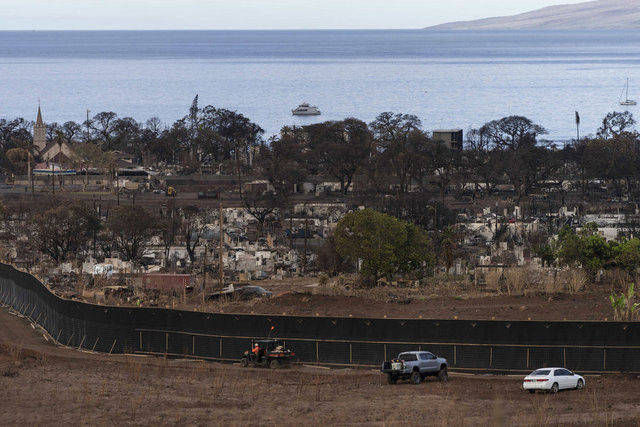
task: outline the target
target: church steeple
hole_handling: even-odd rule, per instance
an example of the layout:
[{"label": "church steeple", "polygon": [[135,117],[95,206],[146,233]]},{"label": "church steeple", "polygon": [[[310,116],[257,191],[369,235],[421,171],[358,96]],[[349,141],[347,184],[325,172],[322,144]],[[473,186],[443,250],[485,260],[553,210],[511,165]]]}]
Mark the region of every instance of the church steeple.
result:
[{"label": "church steeple", "polygon": [[38,110],[36,124],[36,126],[44,126],[44,123],[43,123],[41,111],[40,105],[39,103]]},{"label": "church steeple", "polygon": [[39,104],[36,123],[34,124],[33,139],[33,144],[36,149],[40,151],[44,149],[47,143],[46,140],[46,126],[43,121],[42,116],[40,105]]}]

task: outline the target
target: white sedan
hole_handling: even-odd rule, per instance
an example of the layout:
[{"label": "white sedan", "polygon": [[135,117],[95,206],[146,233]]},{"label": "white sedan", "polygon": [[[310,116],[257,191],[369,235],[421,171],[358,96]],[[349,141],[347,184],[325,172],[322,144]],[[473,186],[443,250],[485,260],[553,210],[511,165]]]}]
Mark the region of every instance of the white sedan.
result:
[{"label": "white sedan", "polygon": [[572,372],[564,368],[544,368],[536,370],[524,378],[523,388],[533,394],[537,390],[543,390],[555,393],[563,389],[581,389],[585,386],[585,381],[583,377]]}]

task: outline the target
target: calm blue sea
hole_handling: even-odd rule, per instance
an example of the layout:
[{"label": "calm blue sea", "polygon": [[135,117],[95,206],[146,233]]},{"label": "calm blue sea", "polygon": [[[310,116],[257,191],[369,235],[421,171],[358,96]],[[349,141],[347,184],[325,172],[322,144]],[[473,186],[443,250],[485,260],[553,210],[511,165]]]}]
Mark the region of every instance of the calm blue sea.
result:
[{"label": "calm blue sea", "polygon": [[[548,129],[548,140],[563,141],[575,136],[574,111],[579,111],[582,119],[581,134],[594,133],[605,113],[625,108],[617,104],[627,77],[630,81],[630,97],[640,101],[640,31],[543,31],[449,32],[384,30],[380,31],[170,31],[136,32],[0,32],[0,117],[13,118],[19,116],[34,120],[40,98],[45,122],[83,121],[87,112],[114,111],[121,117],[130,116],[142,121],[156,115],[168,124],[185,115],[195,94],[199,94],[200,106],[211,105],[238,111],[265,128],[267,137],[286,125],[355,117],[370,122],[383,110],[419,115],[425,129],[479,127],[487,121],[514,114],[527,116]],[[303,118],[291,116],[290,110],[305,101],[321,108],[321,117]],[[630,107],[640,120],[640,107]]]}]

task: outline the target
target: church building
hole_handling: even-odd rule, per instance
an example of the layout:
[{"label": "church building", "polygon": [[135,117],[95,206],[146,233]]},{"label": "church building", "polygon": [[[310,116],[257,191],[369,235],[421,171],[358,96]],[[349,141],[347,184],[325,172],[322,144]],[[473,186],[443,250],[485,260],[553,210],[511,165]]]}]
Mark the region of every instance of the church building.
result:
[{"label": "church building", "polygon": [[46,126],[42,118],[40,105],[38,108],[37,119],[34,125],[33,138],[34,147],[44,161],[52,161],[58,164],[64,164],[69,165],[74,158],[77,157],[70,145],[65,142],[59,144],[56,140],[47,143],[46,132]]},{"label": "church building", "polygon": [[46,126],[43,121],[40,106],[38,106],[37,120],[34,125],[33,136],[33,140],[34,146],[40,153],[44,149],[47,143],[46,140]]}]

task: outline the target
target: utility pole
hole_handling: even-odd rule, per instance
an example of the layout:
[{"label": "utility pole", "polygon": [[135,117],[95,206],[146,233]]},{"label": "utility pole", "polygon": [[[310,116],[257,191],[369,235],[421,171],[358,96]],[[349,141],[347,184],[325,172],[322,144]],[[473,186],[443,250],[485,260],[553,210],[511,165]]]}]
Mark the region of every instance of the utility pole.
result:
[{"label": "utility pole", "polygon": [[[175,236],[174,235],[175,206],[175,200],[170,200],[169,205],[171,209],[170,212],[171,217],[169,235],[170,235],[169,248],[166,250],[165,255],[165,267],[168,267],[169,259],[170,247],[171,245],[174,241]],[[175,271],[175,266],[174,268],[174,273]]]},{"label": "utility pole", "polygon": [[495,224],[495,235],[494,240],[498,239],[497,238],[498,228],[498,202],[495,202],[496,211]]},{"label": "utility pole", "polygon": [[[35,197],[34,192],[34,180],[33,173],[31,170],[31,180],[30,185],[31,183],[31,188],[32,198],[34,198]],[[31,153],[30,151],[29,156],[31,159]]]},{"label": "utility pole", "polygon": [[52,195],[55,195],[55,182],[54,165],[52,161],[51,165],[51,169],[52,185]]},{"label": "utility pole", "polygon": [[223,230],[223,206],[222,201],[220,201],[219,210],[220,233],[219,252],[219,283],[220,291],[222,291],[224,284],[224,276],[223,253],[223,241],[224,237]]},{"label": "utility pole", "polygon": [[117,166],[116,167],[115,173],[116,183],[117,203],[117,207],[118,206],[120,205],[120,201],[119,184],[119,180]]},{"label": "utility pole", "polygon": [[[93,257],[96,258],[96,252],[97,234],[97,230],[94,226],[93,231]],[[99,219],[101,214],[100,208],[96,206],[96,201],[94,195],[93,203],[93,207],[94,213],[96,213]]]},{"label": "utility pole", "polygon": [[302,262],[302,272],[306,272],[307,257],[308,243],[308,218],[305,218],[304,242],[304,250]]},{"label": "utility pole", "polygon": [[[27,160],[27,164],[28,180],[31,186],[32,198],[34,197],[33,184],[32,174],[31,163],[31,148],[28,147],[27,151],[28,151],[27,155],[28,159]],[[33,144],[31,144],[32,148]]]}]

